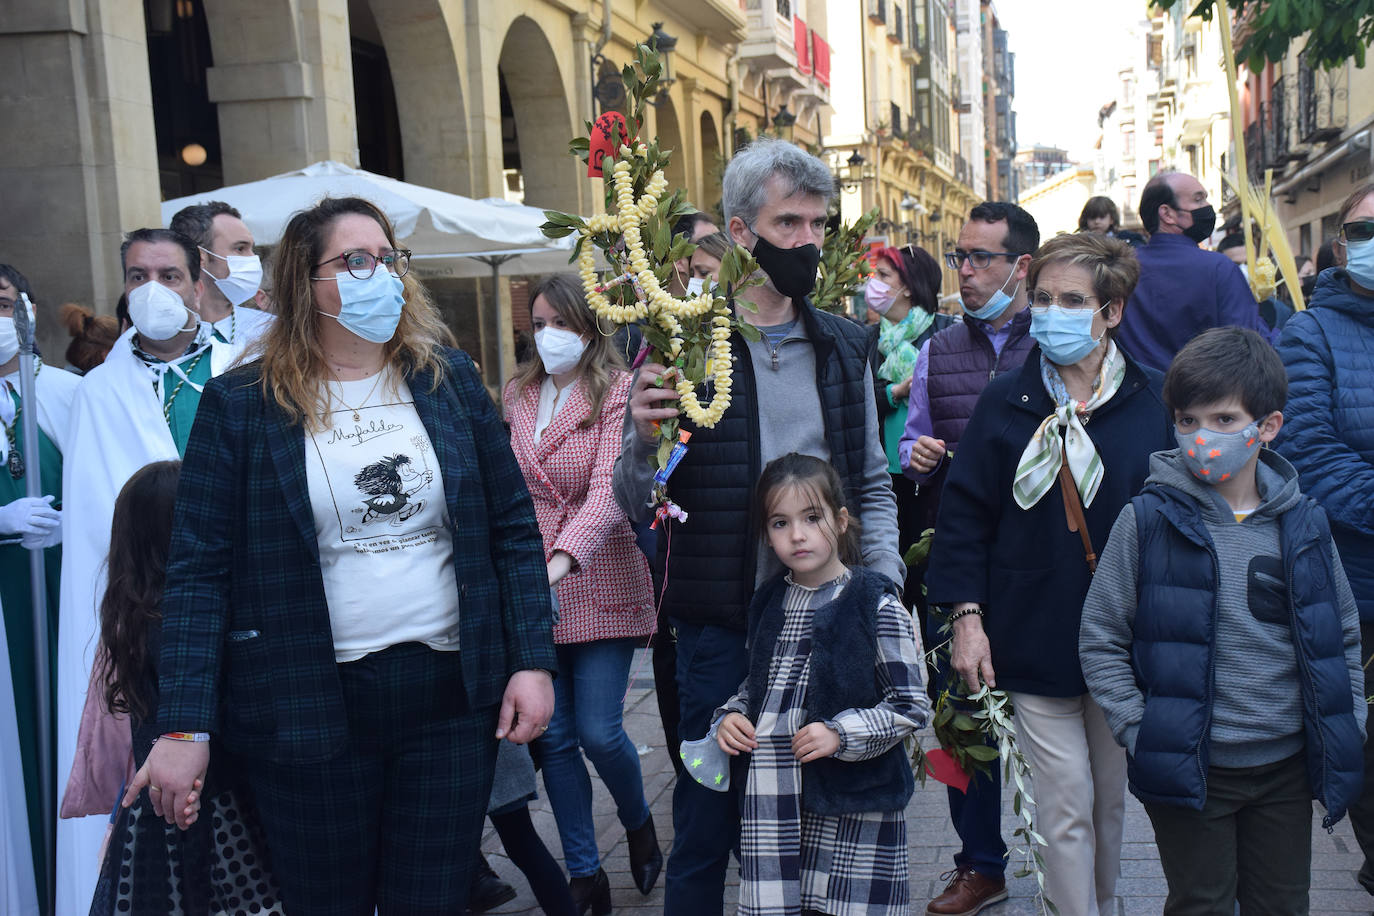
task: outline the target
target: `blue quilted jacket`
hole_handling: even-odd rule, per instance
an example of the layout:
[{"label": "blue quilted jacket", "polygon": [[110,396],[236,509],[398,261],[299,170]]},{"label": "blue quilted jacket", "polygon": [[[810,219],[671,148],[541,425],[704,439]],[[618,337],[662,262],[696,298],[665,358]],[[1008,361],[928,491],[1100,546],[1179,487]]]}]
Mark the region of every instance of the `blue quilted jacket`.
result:
[{"label": "blue quilted jacket", "polygon": [[1334,539],[1356,599],[1362,623],[1374,623],[1374,298],[1353,292],[1344,269],[1331,267],[1319,276],[1309,308],[1290,319],[1284,326],[1278,349],[1288,372],[1290,386],[1279,450],[1298,470],[1303,491],[1321,503],[1331,523]]}]

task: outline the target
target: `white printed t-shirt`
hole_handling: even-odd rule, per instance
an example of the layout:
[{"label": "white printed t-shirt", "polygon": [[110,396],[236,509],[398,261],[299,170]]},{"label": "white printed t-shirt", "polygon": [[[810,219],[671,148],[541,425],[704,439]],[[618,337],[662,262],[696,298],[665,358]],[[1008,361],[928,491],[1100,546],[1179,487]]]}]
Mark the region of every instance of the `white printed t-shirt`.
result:
[{"label": "white printed t-shirt", "polygon": [[415,410],[413,396],[402,378],[392,382],[374,376],[358,381],[328,383],[329,408],[326,430],[305,433],[307,476],[337,662],[347,662],[403,642],[420,642],[442,652],[459,649],[459,602],[442,477],[429,436]]}]

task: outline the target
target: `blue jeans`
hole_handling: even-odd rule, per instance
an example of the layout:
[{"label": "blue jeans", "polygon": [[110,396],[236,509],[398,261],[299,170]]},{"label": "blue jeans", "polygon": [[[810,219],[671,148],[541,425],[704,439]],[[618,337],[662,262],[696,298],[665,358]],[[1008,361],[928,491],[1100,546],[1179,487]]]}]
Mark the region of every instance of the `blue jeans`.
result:
[{"label": "blue jeans", "polygon": [[[950,786],[947,791],[951,820],[963,847],[953,858],[957,867],[969,867],[980,874],[993,879],[1001,879],[1005,872],[1007,848],[1001,834],[1000,760],[993,760],[986,773],[975,773],[964,793]],[[941,691],[952,686],[951,679],[959,677],[950,667],[947,655],[936,652],[935,659],[937,689]],[[948,638],[947,634],[931,632],[929,645],[936,645]],[[941,621],[940,615],[932,614],[930,628],[935,630]]]},{"label": "blue jeans", "polygon": [[[730,791],[722,793],[710,790],[685,777],[677,779],[673,799],[674,843],[666,866],[664,916],[710,916],[722,913],[724,886],[730,852],[738,843],[741,798],[748,766],[737,756],[732,767]],[[708,732],[712,712],[736,693],[749,667],[744,632],[715,626],[674,622],[677,633],[677,677],[681,711],[680,734],[683,740],[698,740]]]},{"label": "blue jeans", "polygon": [[600,865],[593,814],[591,782],[581,752],[585,751],[616,803],[619,820],[628,831],[642,826],[651,814],[644,795],[639,757],[623,726],[623,701],[637,641],[630,637],[556,646],[560,675],[554,680],[555,708],[547,730],[538,741],[544,781],[558,829],[568,872],[571,877],[594,876]]}]

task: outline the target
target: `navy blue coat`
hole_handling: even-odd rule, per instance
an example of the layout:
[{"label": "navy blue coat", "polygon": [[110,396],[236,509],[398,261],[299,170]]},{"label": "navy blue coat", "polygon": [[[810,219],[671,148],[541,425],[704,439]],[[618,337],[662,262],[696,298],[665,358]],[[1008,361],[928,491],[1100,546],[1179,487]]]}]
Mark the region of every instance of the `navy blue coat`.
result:
[{"label": "navy blue coat", "polygon": [[[1022,451],[1054,405],[1041,380],[1039,347],[1030,351],[1023,365],[992,380],[981,395],[949,471],[941,499],[927,580],[930,604],[980,603],[985,609],[983,625],[989,639],[996,682],[1001,689],[1055,697],[1077,696],[1087,692],[1078,655],[1079,622],[1090,579],[1079,535],[1068,530],[1061,492],[1057,482],[1035,506],[1023,511],[1012,498],[1012,486]],[[1093,504],[1084,510],[1095,549],[1099,553],[1122,507],[1145,484],[1151,453],[1175,446],[1173,425],[1160,397],[1162,376],[1127,357],[1127,374],[1118,393],[1093,414],[1086,426],[1106,470]]]},{"label": "navy blue coat", "polygon": [[[1128,768],[1131,790],[1139,799],[1202,810],[1206,797],[1217,613],[1217,558],[1196,502],[1169,487],[1152,485],[1133,501],[1138,534],[1138,601],[1133,624],[1132,663],[1146,702]],[[1332,587],[1331,534],[1321,507],[1308,497],[1280,515],[1280,544],[1288,588],[1291,634],[1298,661],[1307,770],[1312,793],[1326,808],[1324,827],[1336,823],[1359,794],[1363,775],[1363,742],[1354,711],[1340,610]]]},{"label": "navy blue coat", "polygon": [[1284,326],[1278,349],[1289,375],[1289,394],[1278,450],[1298,470],[1302,490],[1322,504],[1332,525],[1334,539],[1359,608],[1361,623],[1374,623],[1374,298],[1354,293],[1342,268],[1331,268],[1320,274],[1309,309],[1296,314]]},{"label": "navy blue coat", "polygon": [[[162,730],[213,731],[236,753],[284,765],[328,760],[345,746],[347,726],[307,484],[303,431],[264,396],[256,362],[216,378],[206,386],[188,444],[179,485],[163,607],[159,721]],[[551,631],[552,614],[541,538],[528,492],[498,413],[466,354],[450,349],[446,382],[432,392],[430,375],[418,372],[408,380],[417,412],[431,438],[443,480],[454,550],[455,587],[460,595],[461,673],[469,709],[487,708],[499,703],[511,673],[530,668],[557,670]],[[409,583],[397,583],[397,603],[403,604]]]}]

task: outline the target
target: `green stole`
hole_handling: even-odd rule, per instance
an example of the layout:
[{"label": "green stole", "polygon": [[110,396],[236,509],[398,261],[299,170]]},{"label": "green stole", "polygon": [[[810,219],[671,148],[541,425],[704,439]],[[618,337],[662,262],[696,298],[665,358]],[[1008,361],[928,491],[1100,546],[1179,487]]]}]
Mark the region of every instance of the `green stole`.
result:
[{"label": "green stole", "polygon": [[[0,593],[15,700],[31,845],[34,855],[35,877],[40,888],[44,886],[45,856],[42,839],[38,757],[33,613],[29,551],[15,542],[0,544]],[[55,546],[44,551],[48,608],[49,686],[50,734],[56,735],[55,675],[56,670],[61,563],[61,546]],[[62,456],[47,434],[39,429],[42,493],[55,496],[54,506],[61,506]],[[0,465],[0,505],[6,505],[27,495],[24,478],[13,479],[6,465]],[[16,416],[16,441],[22,455],[24,441],[20,417]],[[20,406],[18,395],[11,392],[16,407]]]},{"label": "green stole", "polygon": [[[184,458],[187,441],[198,409],[200,393],[173,371],[167,371],[162,379],[164,414],[180,457]],[[174,361],[194,384],[203,388],[212,376],[212,348],[208,345],[197,354]]]}]

